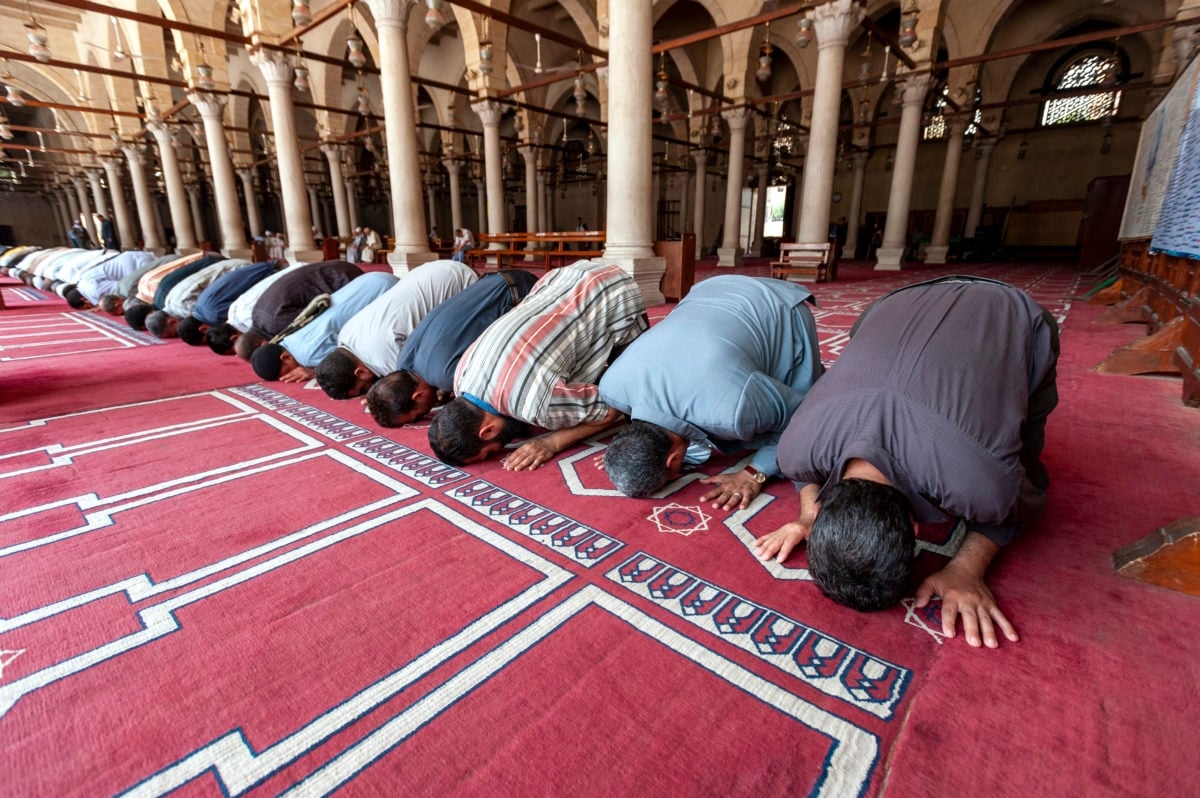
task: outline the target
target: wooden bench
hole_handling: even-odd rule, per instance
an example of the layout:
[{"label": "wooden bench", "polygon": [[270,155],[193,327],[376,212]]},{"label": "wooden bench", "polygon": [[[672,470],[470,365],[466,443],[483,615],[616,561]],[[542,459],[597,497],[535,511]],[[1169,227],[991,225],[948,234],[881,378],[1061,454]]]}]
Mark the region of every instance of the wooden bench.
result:
[{"label": "wooden bench", "polygon": [[[582,259],[601,257],[604,252],[604,231],[589,232],[539,233],[521,232],[497,234],[482,234],[476,237],[480,246],[468,252],[468,260],[473,266],[494,262],[499,269],[527,266],[549,270]],[[581,249],[571,249],[577,245]]]},{"label": "wooden bench", "polygon": [[1183,381],[1183,403],[1189,406],[1200,406],[1200,261],[1150,250],[1148,240],[1123,241],[1119,262],[1117,280],[1110,286],[1092,296],[1089,303],[1111,305],[1096,321],[1114,323],[1137,323],[1146,325],[1146,335],[1126,346],[1120,347],[1094,368],[1097,372],[1129,375],[1159,373],[1180,374]]},{"label": "wooden bench", "polygon": [[824,243],[781,243],[780,248],[779,259],[770,263],[770,275],[777,278],[808,282],[824,282],[832,278],[831,255],[833,247],[829,242]]}]

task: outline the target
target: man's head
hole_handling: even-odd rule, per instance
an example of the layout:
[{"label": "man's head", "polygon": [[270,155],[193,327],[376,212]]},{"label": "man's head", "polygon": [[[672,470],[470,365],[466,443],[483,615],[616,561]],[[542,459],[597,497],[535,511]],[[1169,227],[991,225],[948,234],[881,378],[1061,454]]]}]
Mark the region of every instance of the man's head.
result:
[{"label": "man's head", "polygon": [[219,355],[230,355],[234,354],[235,341],[239,340],[240,332],[227,322],[209,327],[205,334],[205,341],[213,352]]},{"label": "man's head", "polygon": [[316,367],[315,374],[320,386],[329,397],[336,400],[347,399],[362,396],[377,379],[374,373],[347,349],[339,347],[324,357]]},{"label": "man's head", "polygon": [[252,332],[247,332],[237,336],[233,346],[233,353],[240,359],[250,364],[253,355],[257,348],[267,342],[265,339]]},{"label": "man's head", "polygon": [[458,397],[446,404],[438,414],[434,416],[428,431],[429,443],[436,456],[445,463],[456,467],[471,463],[480,462],[502,451],[505,445],[518,438],[527,437],[529,433],[528,425],[515,419],[488,413],[462,397]]},{"label": "man's head", "polygon": [[677,475],[682,467],[687,447],[687,440],[656,425],[642,421],[634,420],[618,433],[611,442],[604,456],[605,469],[611,481],[624,495],[637,498],[650,496],[671,478]]},{"label": "man's head", "polygon": [[150,313],[154,311],[153,305],[138,298],[133,298],[124,303],[124,318],[132,329],[142,331],[146,330],[146,320]]},{"label": "man's head", "polygon": [[809,570],[822,593],[836,602],[860,611],[884,609],[898,603],[908,590],[914,560],[915,534],[907,500],[902,493],[892,486],[860,479],[844,479],[831,488],[818,513],[808,541]]},{"label": "man's head", "polygon": [[179,320],[162,310],[155,310],[145,317],[145,328],[152,334],[161,339],[176,337]]},{"label": "man's head", "polygon": [[411,371],[400,370],[377,380],[366,394],[366,406],[377,423],[384,427],[399,427],[426,416],[438,401],[438,390]]},{"label": "man's head", "polygon": [[279,379],[280,375],[291,371],[300,365],[287,349],[277,344],[266,342],[257,347],[250,358],[251,365],[259,378],[266,381],[274,381]]},{"label": "man's head", "polygon": [[82,294],[75,285],[68,285],[63,291],[63,297],[71,308],[81,310],[90,309],[94,307]]},{"label": "man's head", "polygon": [[210,326],[191,315],[190,315],[179,321],[177,328],[178,337],[186,343],[192,346],[199,346],[205,343],[205,335]]},{"label": "man's head", "polygon": [[100,298],[99,308],[104,312],[113,315],[122,315],[124,311],[125,299],[119,295],[113,294],[107,294]]}]

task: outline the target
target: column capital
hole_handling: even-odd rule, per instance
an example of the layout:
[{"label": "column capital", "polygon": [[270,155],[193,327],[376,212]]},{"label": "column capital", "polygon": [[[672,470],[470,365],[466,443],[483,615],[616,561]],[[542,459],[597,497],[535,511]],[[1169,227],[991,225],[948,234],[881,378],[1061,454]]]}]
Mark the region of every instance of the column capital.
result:
[{"label": "column capital", "polygon": [[228,99],[225,95],[212,92],[198,91],[194,90],[187,93],[188,100],[197,110],[203,119],[221,119]]},{"label": "column capital", "polygon": [[464,165],[460,160],[453,158],[442,160],[442,163],[447,172],[456,176],[460,174]]},{"label": "column capital", "polygon": [[729,125],[732,130],[744,130],[747,121],[750,115],[750,108],[743,106],[720,111],[721,115]]},{"label": "column capital", "polygon": [[260,47],[250,52],[250,60],[262,73],[269,85],[285,85],[290,87],[293,80],[294,62],[290,55],[276,50],[268,50]]},{"label": "column capital", "polygon": [[706,166],[708,154],[707,150],[702,148],[691,149],[690,154],[698,168]]},{"label": "column capital", "polygon": [[994,137],[988,137],[976,140],[975,147],[977,153],[977,157],[986,158],[990,155],[998,143],[998,138]]},{"label": "column capital", "polygon": [[871,154],[866,150],[853,153],[852,158],[855,169],[864,169]]},{"label": "column capital", "polygon": [[493,100],[484,100],[478,102],[472,103],[471,107],[480,118],[482,123],[486,126],[498,126],[504,106]]},{"label": "column capital", "polygon": [[931,81],[930,74],[922,74],[908,77],[904,79],[903,86],[898,88],[902,93],[902,105],[907,106],[918,105],[922,103]]},{"label": "column capital", "polygon": [[376,26],[399,26],[405,29],[407,28],[408,17],[412,7],[416,4],[416,0],[366,0],[368,6],[371,10]]},{"label": "column capital", "polygon": [[113,170],[119,169],[122,162],[122,157],[114,153],[102,155],[99,158],[106,172]]},{"label": "column capital", "polygon": [[957,138],[961,139],[974,116],[969,113],[957,113],[955,114],[948,114],[944,116],[946,124],[948,138],[952,139]]},{"label": "column capital", "polygon": [[844,48],[848,43],[851,35],[857,28],[865,15],[865,8],[856,0],[833,0],[813,9],[812,14],[818,49],[835,46]]},{"label": "column capital", "polygon": [[135,162],[140,165],[144,163],[145,154],[145,145],[141,143],[122,143],[120,148],[128,161]]},{"label": "column capital", "polygon": [[156,120],[146,122],[145,126],[151,133],[161,148],[170,147],[175,147],[175,141],[173,132],[164,122]]},{"label": "column capital", "polygon": [[320,146],[321,152],[326,155],[327,159],[331,162],[337,161],[340,163],[344,147],[340,143],[334,142],[323,142]]}]

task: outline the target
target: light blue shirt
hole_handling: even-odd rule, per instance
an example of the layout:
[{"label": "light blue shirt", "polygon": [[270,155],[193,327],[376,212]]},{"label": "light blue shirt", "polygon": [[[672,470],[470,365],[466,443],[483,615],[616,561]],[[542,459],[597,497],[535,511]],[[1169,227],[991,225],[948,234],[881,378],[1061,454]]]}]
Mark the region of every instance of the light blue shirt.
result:
[{"label": "light blue shirt", "polygon": [[369,272],[352,280],[332,294],[330,307],[305,326],[281,340],[280,345],[290,353],[301,366],[315,367],[322,359],[336,348],[338,335],[347,321],[397,283],[399,278],[387,272]]},{"label": "light blue shirt", "polygon": [[633,418],[652,423],[679,435],[689,442],[689,462],[698,461],[705,445],[728,453],[755,448],[754,467],[770,476],[780,473],[774,456],[780,434],[822,370],[815,325],[808,303],[812,293],[801,285],[778,279],[730,275],[711,278],[698,283],[665,319],[633,341],[604,374],[599,384],[602,400]]}]

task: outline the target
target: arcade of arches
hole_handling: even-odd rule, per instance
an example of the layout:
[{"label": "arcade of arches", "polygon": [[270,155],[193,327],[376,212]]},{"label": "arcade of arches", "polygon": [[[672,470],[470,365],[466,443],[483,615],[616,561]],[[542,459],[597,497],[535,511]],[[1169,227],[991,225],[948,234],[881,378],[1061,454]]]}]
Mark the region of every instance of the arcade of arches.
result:
[{"label": "arcade of arches", "polygon": [[265,230],[284,231],[290,261],[320,260],[317,240],[369,225],[389,238],[388,261],[397,272],[435,257],[429,238],[462,226],[485,232],[574,230],[578,220],[605,233],[605,258],[629,268],[653,302],[663,267],[653,242],[693,232],[698,253],[725,267],[771,251],[781,240],[824,241],[836,225],[850,253],[890,270],[917,256],[932,262],[1011,249],[1056,253],[1079,252],[1086,206],[1098,180],[1130,172],[1140,124],[1196,47],[1200,0],[826,0],[819,2],[740,0],[298,0],[109,0],[0,0],[10,24],[2,30],[0,216],[21,244],[60,244],[70,218],[96,210],[114,219],[123,245],[184,252],[205,246],[242,256]]}]

